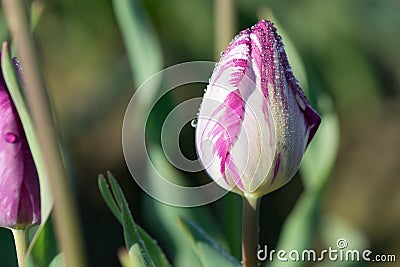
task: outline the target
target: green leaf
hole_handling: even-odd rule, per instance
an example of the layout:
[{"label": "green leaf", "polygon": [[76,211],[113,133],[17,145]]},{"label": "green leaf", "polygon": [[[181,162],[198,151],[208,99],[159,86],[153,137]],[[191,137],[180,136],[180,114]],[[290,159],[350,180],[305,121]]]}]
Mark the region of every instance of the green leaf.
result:
[{"label": "green leaf", "polygon": [[98,180],[98,184],[100,192],[105,202],[116,218],[121,224],[123,224],[122,219],[122,215],[120,209],[116,203],[111,191],[110,187],[107,183],[105,178],[103,175],[99,175]]},{"label": "green leaf", "polygon": [[203,266],[208,267],[234,266],[238,267],[241,266],[240,262],[228,253],[202,229],[196,224],[192,221],[186,218],[179,218],[179,222],[186,236],[189,240],[195,252],[200,259]]},{"label": "green leaf", "polygon": [[[227,247],[227,243],[214,216],[210,212],[209,206],[190,208],[175,207],[161,202],[147,196],[144,209],[149,222],[157,232],[163,239],[162,241],[171,245],[167,248],[169,253],[174,255],[173,266],[180,267],[184,267],[188,266],[195,267],[202,265],[194,251],[186,244],[186,238],[182,235],[182,231],[180,227],[176,222],[177,218],[182,216],[193,219],[203,226],[221,244]],[[152,161],[147,163],[147,178],[152,190],[157,191],[158,194],[168,194],[162,186],[158,182],[162,177],[170,181],[171,183],[181,185],[187,182],[180,172],[174,167],[166,160],[161,148],[155,144],[148,144],[148,152]],[[184,194],[174,197],[179,197],[182,201],[186,200],[190,204],[193,200],[193,195]]]},{"label": "green leaf", "polygon": [[0,40],[6,40],[8,37],[8,32],[9,34],[7,24],[5,21],[4,15],[3,13],[5,12],[0,12]]},{"label": "green leaf", "polygon": [[52,217],[50,216],[47,221],[40,226],[33,240],[32,240],[30,248],[28,252],[27,260],[25,264],[26,267],[49,266],[54,259],[59,253],[57,247],[52,221]]},{"label": "green leaf", "polygon": [[300,169],[305,187],[309,190],[320,190],[327,182],[334,165],[339,147],[339,120],[337,115],[333,109],[333,100],[326,94],[321,94],[317,96],[318,102],[318,108],[320,111],[321,119],[321,123],[313,139],[309,145],[304,155]]},{"label": "green leaf", "polygon": [[[155,266],[166,267],[170,266],[162,250],[146,231],[139,226],[129,219],[130,215],[129,207],[125,206],[126,201],[121,189],[112,174],[108,171],[108,176],[111,186],[108,185],[106,180],[103,175],[99,175],[98,182],[99,188],[105,202],[118,220],[124,227],[124,235],[126,238],[127,247],[131,246],[131,247],[135,246],[135,238],[142,241],[150,256]],[[124,255],[119,255],[122,257],[121,264],[124,259]],[[127,207],[121,210],[123,206]],[[142,247],[138,244],[139,248]]]},{"label": "green leaf", "polygon": [[32,32],[36,27],[42,16],[43,11],[45,7],[45,4],[41,1],[32,1],[30,11],[31,14],[30,15],[31,20],[30,22]]},{"label": "green leaf", "polygon": [[[129,211],[124,207],[123,206],[122,211],[123,224],[124,236],[127,249],[141,241],[141,244],[145,244],[144,243],[141,239],[140,235],[138,234],[137,229],[133,221],[131,220],[130,215],[131,215]],[[146,253],[145,250],[144,245],[142,248],[141,246],[142,252]]]},{"label": "green leaf", "polygon": [[148,267],[149,265],[148,266],[145,259],[144,259],[142,251],[139,245],[137,243],[133,245],[132,246],[129,250],[129,254],[128,254],[132,264],[128,266],[141,267]]},{"label": "green leaf", "polygon": [[[276,251],[281,250],[289,251],[294,250],[300,251],[310,248],[311,241],[313,240],[315,232],[318,222],[320,198],[312,194],[306,192],[302,194],[293,210],[286,220],[283,226],[279,241],[277,245]],[[289,261],[285,262],[285,266],[292,267],[304,266],[304,263],[300,261]],[[282,266],[282,262],[275,260],[266,266],[271,267],[278,267]]]},{"label": "green leaf", "polygon": [[58,254],[54,259],[53,259],[49,265],[49,267],[65,267],[65,265],[63,253]]},{"label": "green leaf", "polygon": [[140,251],[146,264],[145,266],[154,266],[151,259],[143,240],[139,234],[137,228],[130,211],[128,204],[121,188],[116,180],[110,172],[108,172],[108,179],[110,183],[112,192],[121,211],[122,215],[122,219],[123,229],[126,246],[129,250],[133,246],[137,245],[140,249]]},{"label": "green leaf", "polygon": [[4,42],[2,46],[1,57],[1,66],[6,84],[15,105],[23,126],[38,173],[39,177],[41,202],[41,221],[45,222],[49,216],[53,205],[53,199],[51,193],[47,174],[43,162],[42,156],[40,152],[41,151],[32,120],[31,119],[28,108],[23,97],[23,89],[17,77],[18,77],[15,67],[10,55],[7,43]]},{"label": "green leaf", "polygon": [[[138,0],[112,0],[114,11],[127,51],[135,84],[137,87],[153,74],[161,70],[163,64],[162,61],[162,51],[154,29],[153,28],[144,8]],[[148,92],[150,101],[152,98],[153,92]]]},{"label": "green leaf", "polygon": [[137,228],[139,233],[142,238],[147,249],[149,254],[150,254],[153,262],[155,266],[160,267],[169,267],[171,266],[168,261],[165,255],[154,239],[143,229],[138,225],[137,224]]},{"label": "green leaf", "polygon": [[[331,247],[335,249],[339,249],[337,243],[339,239],[344,239],[347,245],[343,252],[350,250],[356,250],[361,253],[370,246],[369,242],[365,234],[359,229],[354,225],[342,218],[336,215],[331,214],[327,214],[322,217],[321,224],[321,240],[325,248]],[[366,266],[366,262],[362,261],[324,261],[316,265],[316,267],[357,267]]]},{"label": "green leaf", "polygon": [[223,233],[227,240],[230,249],[233,256],[237,257],[241,257],[241,235],[236,234],[242,231],[242,197],[234,193],[230,192],[218,201],[218,213],[221,214],[219,218],[226,218],[221,223]]},{"label": "green leaf", "polygon": [[[111,172],[107,172],[107,175],[108,181],[111,187],[112,194],[114,197],[118,206],[118,207],[122,215],[122,207],[126,204],[123,202],[126,202],[123,192],[114,176],[113,176]],[[123,223],[123,220],[122,221]]]}]

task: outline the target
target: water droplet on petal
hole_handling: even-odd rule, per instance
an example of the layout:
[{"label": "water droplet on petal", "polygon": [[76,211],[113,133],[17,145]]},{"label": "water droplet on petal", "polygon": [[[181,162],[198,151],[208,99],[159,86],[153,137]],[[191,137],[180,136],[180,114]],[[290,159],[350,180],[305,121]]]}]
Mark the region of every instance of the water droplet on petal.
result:
[{"label": "water droplet on petal", "polygon": [[17,135],[13,133],[10,133],[10,132],[6,134],[5,137],[5,141],[9,143],[16,143],[17,141]]},{"label": "water droplet on petal", "polygon": [[191,122],[191,126],[194,128],[198,127],[197,126],[197,122],[198,122],[197,118],[193,119]]}]

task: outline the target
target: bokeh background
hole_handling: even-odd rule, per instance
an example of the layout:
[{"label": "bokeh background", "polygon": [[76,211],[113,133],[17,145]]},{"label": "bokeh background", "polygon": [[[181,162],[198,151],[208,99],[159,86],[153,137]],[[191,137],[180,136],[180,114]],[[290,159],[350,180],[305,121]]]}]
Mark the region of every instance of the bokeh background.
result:
[{"label": "bokeh background", "polygon": [[[218,41],[217,24],[228,20],[227,31],[235,33],[256,23],[259,18],[273,15],[275,20],[288,38],[300,56],[309,90],[329,97],[329,108],[339,121],[333,130],[338,131],[338,151],[326,151],[322,145],[319,153],[334,153],[335,164],[329,171],[329,179],[319,200],[318,211],[309,225],[313,233],[308,243],[311,247],[324,248],[330,236],[342,235],[352,244],[371,249],[374,253],[395,254],[400,262],[400,30],[400,0],[340,0],[274,1],[234,0],[233,17],[226,18],[226,12],[216,9],[216,1],[208,0],[181,1],[131,0],[138,9],[137,20],[142,21],[154,31],[131,31],[139,49],[151,37],[158,42],[154,45],[160,51],[157,70],[179,63],[196,60],[216,60],[224,39]],[[174,228],[176,214],[182,213],[193,217],[218,239],[224,239],[226,246],[235,256],[240,257],[240,198],[232,195],[207,206],[190,210],[167,207],[155,202],[140,190],[130,175],[124,161],[121,143],[121,132],[124,113],[131,97],[146,75],[154,69],[145,70],[149,65],[132,64],[132,55],[128,56],[127,48],[111,2],[106,0],[49,0],[34,2],[35,8],[42,11],[35,30],[44,72],[62,136],[66,159],[78,202],[90,266],[119,266],[116,251],[124,245],[122,229],[103,202],[97,187],[97,174],[111,170],[120,182],[130,203],[136,221],[157,239],[169,258],[176,266],[185,261],[185,254],[177,243],[179,233]],[[302,175],[297,175],[287,186],[262,198],[261,243],[276,249],[286,219],[293,211],[305,188]],[[158,145],[158,132],[163,119],[170,109],[185,99],[202,95],[204,85],[173,91],[153,111],[149,124],[154,130],[149,138]],[[181,150],[189,158],[195,158],[194,130],[189,124],[184,127],[180,137]],[[14,257],[11,234],[1,230],[0,258]],[[189,174],[175,170],[184,181],[208,182],[205,173]],[[1,37],[8,38],[2,21]],[[370,264],[361,266],[380,266],[379,262]],[[138,155],[138,164],[146,161]],[[291,236],[294,244],[299,236]],[[395,262],[383,266],[397,266]]]}]

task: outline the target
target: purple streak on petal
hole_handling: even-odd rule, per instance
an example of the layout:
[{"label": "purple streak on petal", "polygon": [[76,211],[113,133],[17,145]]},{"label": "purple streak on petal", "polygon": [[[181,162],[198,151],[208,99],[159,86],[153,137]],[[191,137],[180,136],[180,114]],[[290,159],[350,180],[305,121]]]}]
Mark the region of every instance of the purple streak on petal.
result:
[{"label": "purple streak on petal", "polygon": [[[244,186],[242,182],[236,166],[232,160],[231,159],[231,155],[228,151],[227,162],[227,168],[233,180],[240,190],[244,190]],[[227,178],[226,180],[226,175],[225,172],[223,176],[226,182]]]},{"label": "purple streak on petal", "polygon": [[[286,55],[283,43],[272,22],[263,20],[253,27],[252,32],[257,37],[262,49],[261,53],[258,49],[253,49],[252,57],[257,59],[257,61],[261,54],[261,69],[262,77],[266,77],[261,79],[261,90],[267,100],[268,98],[268,85],[273,86],[274,90],[275,96],[280,95],[280,102],[286,111],[288,108],[288,98],[285,94],[285,84],[283,80],[286,80],[287,85],[294,95],[298,105],[304,116],[308,137],[307,144],[311,141],[321,121],[320,117],[316,111],[312,107],[303,93],[297,80],[294,76]],[[275,71],[278,67],[278,79],[277,79]],[[275,80],[281,80],[278,87]],[[278,58],[274,57],[277,51]]]},{"label": "purple streak on petal", "polygon": [[253,59],[259,67],[261,79],[261,91],[267,100],[269,96],[268,87],[269,86],[273,87],[271,88],[276,88],[275,70],[274,57],[274,53],[276,34],[276,30],[271,22],[262,20],[252,27],[251,34],[254,34],[257,42],[253,40],[252,45],[252,57]]},{"label": "purple streak on petal", "polygon": [[281,158],[279,152],[276,157],[274,169],[273,176],[270,183],[271,186],[274,182],[276,177],[277,177],[280,165],[280,162]]},{"label": "purple streak on petal", "polygon": [[[271,121],[270,120],[268,113],[270,112],[268,106],[267,102],[264,101],[262,107],[263,115],[264,119],[266,122],[268,126],[268,132],[271,133],[272,133]],[[269,135],[269,142],[268,142],[270,150],[271,149],[273,149],[272,145],[273,143],[272,136],[274,135],[270,134]]]},{"label": "purple streak on petal", "polygon": [[[233,86],[236,90],[238,85],[245,75],[246,70],[250,54],[250,41],[249,36],[250,30],[246,29],[239,33],[232,41],[228,46],[226,50],[220,60],[220,61],[216,66],[220,67],[217,73],[213,73],[211,80],[211,84],[217,84],[222,74],[228,70],[234,70],[230,77],[229,84]],[[244,58],[239,58],[237,55],[238,51],[236,50],[244,50]]]},{"label": "purple streak on petal", "polygon": [[[227,49],[223,54],[212,75],[207,93],[212,95],[214,90],[226,90],[229,92],[221,105],[217,107],[210,117],[217,122],[211,130],[208,137],[215,141],[215,151],[221,160],[220,167],[220,171],[227,184],[229,184],[227,177],[226,171],[229,171],[230,176],[240,189],[244,189],[240,176],[234,163],[231,157],[230,151],[239,134],[244,114],[245,100],[242,95],[240,90],[254,90],[254,88],[239,88],[240,83],[246,75],[250,58],[250,44],[249,29],[240,32],[232,41]],[[228,81],[221,79],[223,74],[228,74]],[[204,128],[208,128],[211,121],[209,120]],[[248,96],[247,92],[243,92]],[[204,139],[203,135],[200,139]]]},{"label": "purple streak on petal", "polygon": [[229,94],[223,103],[217,108],[211,118],[216,118],[217,114],[220,114],[214,127],[210,133],[209,138],[213,140],[216,138],[215,147],[218,156],[221,158],[220,171],[227,183],[228,183],[225,172],[227,167],[230,172],[232,177],[241,190],[243,186],[240,180],[236,167],[231,159],[230,150],[240,131],[240,125],[243,119],[244,108],[244,104],[241,96],[239,90],[235,90]]}]

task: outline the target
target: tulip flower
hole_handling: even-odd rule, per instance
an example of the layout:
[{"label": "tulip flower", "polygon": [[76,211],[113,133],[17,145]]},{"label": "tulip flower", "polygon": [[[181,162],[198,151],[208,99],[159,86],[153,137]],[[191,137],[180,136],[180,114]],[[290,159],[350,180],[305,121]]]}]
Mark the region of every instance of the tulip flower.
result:
[{"label": "tulip flower", "polygon": [[0,226],[15,229],[26,229],[32,226],[40,223],[41,216],[40,193],[38,175],[27,141],[22,124],[5,82],[3,75],[1,70],[0,75]]},{"label": "tulip flower", "polygon": [[196,145],[199,156],[209,175],[222,187],[240,194],[255,197],[261,196],[279,188],[291,180],[297,171],[306,148],[313,137],[320,123],[320,117],[307,100],[291,70],[281,39],[272,23],[263,19],[251,28],[241,31],[232,41],[216,66],[210,80],[200,108],[196,130]]},{"label": "tulip flower", "polygon": [[241,32],[233,39],[217,64],[212,75],[200,108],[196,131],[196,146],[200,159],[213,180],[222,187],[243,195],[242,254],[243,267],[259,266],[257,258],[259,206],[261,196],[281,187],[289,181],[297,171],[306,148],[315,134],[320,122],[320,117],[307,100],[290,68],[281,38],[271,22],[263,20],[252,27]]}]

